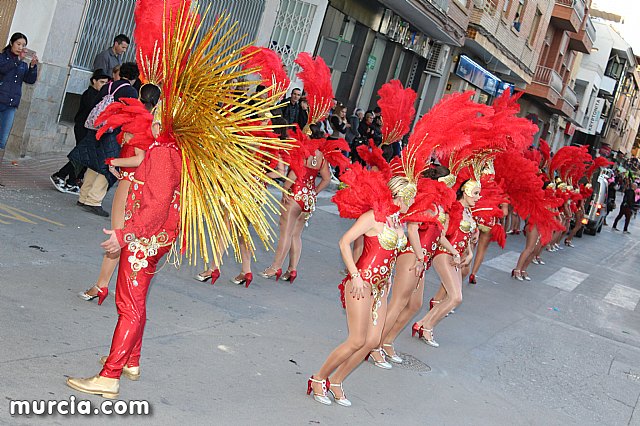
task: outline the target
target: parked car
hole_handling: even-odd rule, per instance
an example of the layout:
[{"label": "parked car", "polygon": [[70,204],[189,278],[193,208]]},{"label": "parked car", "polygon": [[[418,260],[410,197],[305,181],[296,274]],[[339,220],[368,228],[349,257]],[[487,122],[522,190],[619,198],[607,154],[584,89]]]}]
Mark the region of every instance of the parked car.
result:
[{"label": "parked car", "polygon": [[601,169],[599,173],[595,174],[591,183],[592,185],[593,193],[589,200],[588,199],[585,205],[586,209],[583,221],[584,227],[584,233],[591,235],[601,232],[606,214],[608,194],[608,178],[612,175],[612,171],[609,169]]}]

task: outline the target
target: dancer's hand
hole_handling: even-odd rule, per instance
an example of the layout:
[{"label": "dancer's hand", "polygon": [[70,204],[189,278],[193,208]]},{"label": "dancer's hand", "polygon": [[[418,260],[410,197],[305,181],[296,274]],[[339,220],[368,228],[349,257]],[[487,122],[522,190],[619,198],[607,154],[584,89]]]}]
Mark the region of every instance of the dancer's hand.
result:
[{"label": "dancer's hand", "polygon": [[425,259],[421,260],[416,257],[415,261],[414,266],[409,269],[411,271],[415,271],[415,276],[421,278],[422,278],[423,275],[426,268],[426,266],[424,260]]},{"label": "dancer's hand", "polygon": [[452,266],[456,267],[456,268],[460,266],[461,262],[461,257],[459,253],[458,252],[454,252],[452,257],[451,264]]},{"label": "dancer's hand", "polygon": [[109,165],[109,170],[117,179],[121,179],[121,175],[117,169],[113,165]]},{"label": "dancer's hand", "polygon": [[107,235],[109,235],[109,239],[101,243],[101,247],[109,253],[117,253],[120,249],[120,245],[117,239],[116,234],[114,230],[108,230],[103,228],[103,232]]},{"label": "dancer's hand", "polygon": [[471,263],[473,258],[473,254],[471,253],[467,256],[466,256],[464,261],[462,265],[463,266],[469,266]]},{"label": "dancer's hand", "polygon": [[352,277],[351,280],[351,287],[350,294],[355,298],[360,301],[360,298],[364,298],[365,294],[365,288],[367,287],[362,278],[358,276],[359,277]]}]

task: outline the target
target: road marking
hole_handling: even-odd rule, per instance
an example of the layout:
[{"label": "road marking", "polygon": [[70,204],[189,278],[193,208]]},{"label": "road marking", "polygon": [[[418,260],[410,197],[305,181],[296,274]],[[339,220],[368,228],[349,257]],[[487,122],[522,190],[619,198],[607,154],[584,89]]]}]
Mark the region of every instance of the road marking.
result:
[{"label": "road marking", "polygon": [[513,251],[508,251],[503,254],[492,259],[484,262],[483,264],[498,270],[510,273],[516,267],[517,263],[520,253]]},{"label": "road marking", "polygon": [[[13,207],[0,203],[0,217],[6,218],[26,223],[33,224],[38,224],[29,218],[36,219],[52,224],[62,227],[64,227],[64,225],[58,222],[53,221],[48,219],[22,210],[17,208]],[[0,220],[0,223],[7,224],[11,224],[8,222]]]},{"label": "road marking", "polygon": [[563,267],[543,281],[544,284],[566,291],[571,292],[589,276],[588,274],[564,267]]},{"label": "road marking", "polygon": [[605,297],[604,300],[609,303],[629,310],[634,310],[640,300],[640,290],[639,290],[622,285],[616,283],[613,287]]}]

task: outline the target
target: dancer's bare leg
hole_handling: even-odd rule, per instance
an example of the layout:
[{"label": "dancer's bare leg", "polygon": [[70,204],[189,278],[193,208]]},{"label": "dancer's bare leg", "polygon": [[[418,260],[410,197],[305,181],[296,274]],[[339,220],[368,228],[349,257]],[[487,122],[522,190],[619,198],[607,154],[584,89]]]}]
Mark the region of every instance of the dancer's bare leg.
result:
[{"label": "dancer's bare leg", "polygon": [[471,274],[476,275],[484,259],[486,252],[491,241],[491,232],[480,232],[479,239],[476,252],[472,270],[471,269]]},{"label": "dancer's bare leg", "polygon": [[442,299],[440,303],[435,305],[418,324],[424,327],[424,329],[433,329],[448,313],[462,302],[462,281],[461,272],[456,270],[451,264],[452,257],[446,254],[439,254],[433,259],[433,264],[437,272],[441,279],[447,295]]},{"label": "dancer's bare leg", "polygon": [[284,209],[281,214],[280,219],[280,236],[276,250],[274,261],[271,266],[267,269],[273,272],[281,267],[287,254],[289,253],[291,247],[292,239],[297,220],[301,212],[301,208],[291,197],[287,202]]},{"label": "dancer's bare leg", "polygon": [[301,212],[296,221],[291,240],[291,244],[289,254],[289,263],[288,270],[290,271],[297,270],[297,266],[299,262],[301,256],[302,248],[302,241],[301,236],[305,226],[306,222],[306,214]]}]

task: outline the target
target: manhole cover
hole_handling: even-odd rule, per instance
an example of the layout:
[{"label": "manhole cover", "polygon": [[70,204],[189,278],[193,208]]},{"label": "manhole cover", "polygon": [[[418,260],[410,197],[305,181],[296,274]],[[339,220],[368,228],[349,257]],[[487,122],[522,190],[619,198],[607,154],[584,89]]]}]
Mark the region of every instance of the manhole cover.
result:
[{"label": "manhole cover", "polygon": [[397,364],[393,363],[394,368],[396,367],[401,368],[412,371],[419,372],[430,372],[431,368],[426,364],[415,357],[409,354],[403,353],[398,351],[397,353],[403,360],[402,364]]}]

